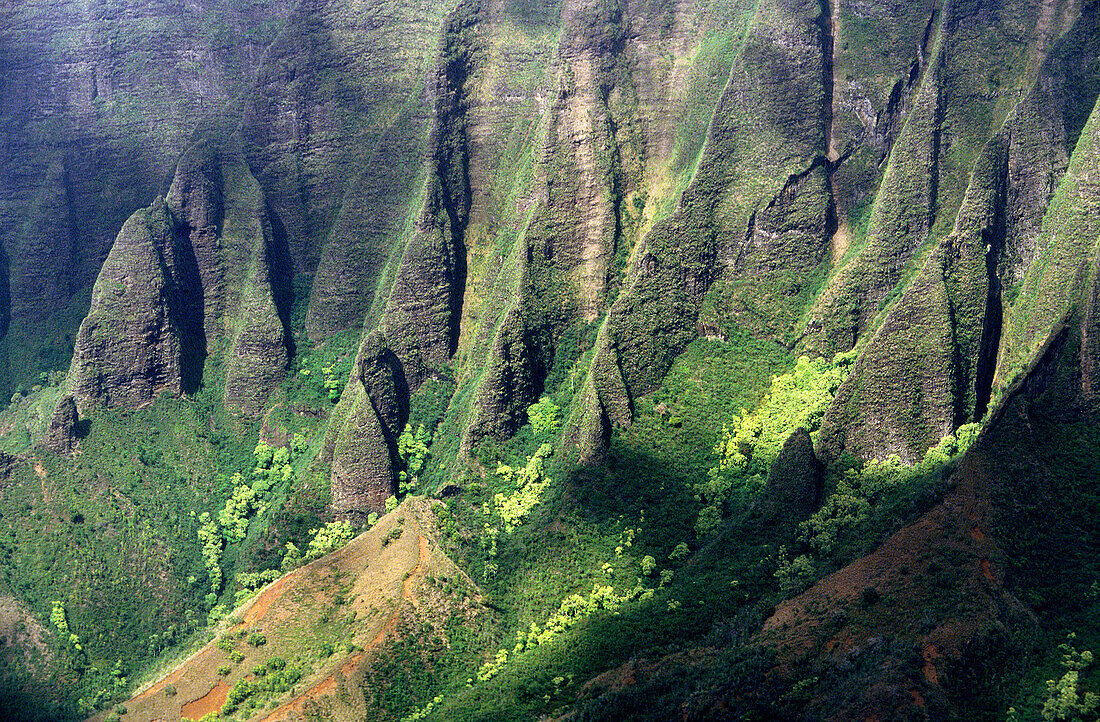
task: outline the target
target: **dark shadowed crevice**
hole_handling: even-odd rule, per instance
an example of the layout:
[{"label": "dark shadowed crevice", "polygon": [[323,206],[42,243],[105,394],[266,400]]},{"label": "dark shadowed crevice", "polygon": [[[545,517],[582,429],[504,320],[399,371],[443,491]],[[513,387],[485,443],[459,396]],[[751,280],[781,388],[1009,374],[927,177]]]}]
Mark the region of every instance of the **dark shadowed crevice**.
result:
[{"label": "dark shadowed crevice", "polygon": [[845,158],[843,158],[833,163],[826,164],[825,182],[828,199],[826,210],[824,237],[826,243],[830,243],[837,232],[839,228],[839,222],[836,199],[832,178],[835,170]]},{"label": "dark shadowed crevice", "polygon": [[[78,206],[68,162],[65,162],[61,177],[65,200],[67,214],[69,219],[69,253],[70,263],[76,265],[78,260],[81,256],[81,249],[91,243],[90,239],[82,238],[80,224],[71,221],[78,218]],[[82,273],[68,268],[66,293],[70,296],[78,292],[83,281]]]},{"label": "dark shadowed crevice", "polygon": [[[833,9],[829,0],[821,0],[820,11],[817,21],[819,27],[822,56],[822,73],[823,99],[821,106],[821,119],[825,146],[824,151],[827,158],[832,155],[832,141],[834,118],[834,83],[834,55],[835,33]],[[833,0],[832,5],[840,1]]]},{"label": "dark shadowed crevice", "polygon": [[[969,365],[962,346],[959,341],[959,327],[956,308],[950,297],[947,298],[947,308],[948,324],[952,341],[951,376],[952,422],[952,429],[956,429],[969,421],[969,409],[967,389],[969,382]],[[945,270],[943,281],[947,282]]]},{"label": "dark shadowed crevice", "polygon": [[194,394],[201,387],[204,364],[208,353],[204,319],[204,296],[199,266],[189,237],[190,229],[188,225],[175,223],[171,231],[175,266],[173,296],[173,302],[169,304],[169,312],[179,333],[181,390],[185,394]]},{"label": "dark shadowed crevice", "polygon": [[6,248],[0,243],[0,341],[6,336],[10,328],[11,310],[10,267],[10,258]]},{"label": "dark shadowed crevice", "polygon": [[293,279],[293,261],[290,251],[285,227],[269,203],[265,201],[265,214],[269,227],[269,232],[265,234],[266,254],[269,267],[270,281],[274,304],[282,326],[288,358],[293,358],[297,352],[291,324],[291,311],[295,301]]},{"label": "dark shadowed crevice", "polygon": [[471,49],[464,41],[464,33],[477,21],[477,6],[471,11],[456,10],[452,18],[445,39],[445,61],[437,120],[438,126],[434,163],[441,190],[441,198],[448,222],[444,232],[445,253],[448,263],[446,270],[449,292],[448,355],[452,356],[457,350],[467,274],[465,235],[472,203],[468,148],[465,86],[473,59]]},{"label": "dark shadowed crevice", "polygon": [[1007,230],[1005,187],[1008,175],[1007,154],[999,170],[999,189],[992,226],[982,230],[982,240],[985,251],[985,260],[987,280],[987,294],[982,324],[975,378],[975,405],[973,422],[980,420],[985,416],[990,399],[1002,332],[1003,318],[1002,284],[997,271],[998,263],[1005,249]]}]

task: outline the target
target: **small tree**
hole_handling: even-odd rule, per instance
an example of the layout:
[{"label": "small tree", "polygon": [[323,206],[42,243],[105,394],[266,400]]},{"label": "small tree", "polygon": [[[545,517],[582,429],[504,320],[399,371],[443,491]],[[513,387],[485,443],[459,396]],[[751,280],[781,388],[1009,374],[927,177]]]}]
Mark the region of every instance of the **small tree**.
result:
[{"label": "small tree", "polygon": [[560,408],[547,396],[543,396],[537,403],[528,407],[528,419],[534,433],[538,435],[555,430],[560,426]]}]

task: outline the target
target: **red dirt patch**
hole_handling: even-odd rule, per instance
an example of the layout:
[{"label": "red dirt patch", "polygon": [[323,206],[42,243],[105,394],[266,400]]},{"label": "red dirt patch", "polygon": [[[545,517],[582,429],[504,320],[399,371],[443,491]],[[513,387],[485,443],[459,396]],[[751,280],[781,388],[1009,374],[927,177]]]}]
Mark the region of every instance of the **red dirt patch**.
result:
[{"label": "red dirt patch", "polygon": [[[289,719],[292,714],[302,714],[307,701],[335,693],[338,689],[337,674],[346,679],[352,676],[364,658],[366,652],[376,648],[396,627],[401,613],[395,609],[363,651],[349,658],[339,668],[298,697],[276,709],[271,714],[264,718],[262,722],[273,722]],[[418,563],[414,570],[403,580],[402,591],[403,598],[418,607],[418,603],[412,592],[418,577],[423,576],[426,572],[430,554],[430,543],[424,535],[418,535]],[[254,619],[250,618],[254,609],[261,604],[259,599],[246,616],[246,623],[251,623],[262,616],[275,597],[272,597]],[[275,584],[268,591],[274,591]]]},{"label": "red dirt patch", "polygon": [[181,717],[194,720],[198,720],[207,714],[220,711],[224,705],[230,688],[224,680],[220,680],[217,685],[202,697],[183,706],[180,713]]},{"label": "red dirt patch", "polygon": [[426,572],[430,551],[429,541],[421,534],[418,539],[418,562],[416,568],[403,581],[403,598],[411,602],[416,607],[420,606],[418,602],[414,597],[412,593],[413,586],[419,577],[423,576]]},{"label": "red dirt patch", "polygon": [[289,719],[292,714],[302,714],[307,701],[335,693],[338,689],[337,672],[346,679],[353,673],[365,656],[363,652],[349,658],[338,670],[315,685],[298,697],[278,708],[262,720],[262,722],[274,722]]},{"label": "red dirt patch", "polygon": [[936,662],[941,656],[935,645],[928,643],[923,646],[922,654],[924,661],[922,669],[925,678],[930,684],[935,685],[939,684]]},{"label": "red dirt patch", "polygon": [[272,604],[278,600],[286,590],[300,575],[296,569],[275,582],[264,589],[252,605],[244,614],[242,623],[234,627],[231,631],[235,631],[264,619]]}]

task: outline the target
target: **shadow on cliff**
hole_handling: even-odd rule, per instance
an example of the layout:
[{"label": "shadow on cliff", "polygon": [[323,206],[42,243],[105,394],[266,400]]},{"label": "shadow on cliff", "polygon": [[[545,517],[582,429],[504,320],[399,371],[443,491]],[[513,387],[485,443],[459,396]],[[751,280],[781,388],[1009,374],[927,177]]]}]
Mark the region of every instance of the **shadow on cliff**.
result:
[{"label": "shadow on cliff", "polygon": [[[955,488],[941,503],[885,540],[878,548],[772,608],[759,607],[762,625],[745,624],[747,606],[738,609],[735,591],[723,591],[712,575],[729,573],[743,584],[746,552],[755,547],[762,566],[777,538],[749,523],[733,528],[704,553],[687,586],[675,588],[672,595],[684,605],[709,604],[715,621],[708,636],[691,635],[689,650],[633,659],[612,672],[631,679],[590,695],[576,719],[649,719],[634,713],[645,700],[662,700],[663,708],[687,719],[837,719],[1003,719],[1008,705],[1036,704],[1027,675],[1059,675],[1057,643],[1073,632],[1078,650],[1095,650],[1100,643],[1100,524],[1100,493],[1094,481],[1100,474],[1100,410],[1084,389],[1089,351],[1079,329],[1066,324],[1052,334],[1026,376],[1010,390],[971,449],[959,460],[952,478]],[[710,594],[690,594],[691,585],[702,585]],[[763,585],[748,598],[768,599]]]},{"label": "shadow on cliff", "polygon": [[287,348],[288,358],[294,358],[297,350],[291,323],[291,313],[296,300],[294,296],[293,263],[286,228],[270,203],[266,202],[266,215],[269,222],[271,232],[268,237],[266,249],[270,266],[270,279],[275,307],[282,325]]}]

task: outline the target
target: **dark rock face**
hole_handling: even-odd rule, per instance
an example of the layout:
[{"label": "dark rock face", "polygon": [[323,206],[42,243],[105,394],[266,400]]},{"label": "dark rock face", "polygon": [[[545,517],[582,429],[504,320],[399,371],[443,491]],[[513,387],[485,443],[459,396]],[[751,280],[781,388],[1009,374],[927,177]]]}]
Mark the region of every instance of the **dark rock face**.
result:
[{"label": "dark rock face", "polygon": [[431,154],[428,164],[427,196],[402,259],[381,324],[394,351],[404,367],[410,391],[415,391],[432,367],[445,364],[457,348],[466,278],[467,253],[465,235],[472,201],[470,180],[466,113],[468,109],[465,81],[476,58],[467,38],[477,10],[462,4],[447,21],[444,36],[444,49],[435,81],[436,103],[430,142]]},{"label": "dark rock face", "polygon": [[809,434],[804,428],[799,428],[788,437],[769,472],[761,503],[761,514],[768,519],[802,519],[812,513],[820,502],[824,468],[814,453]]},{"label": "dark rock face", "polygon": [[350,381],[332,413],[320,459],[333,465],[331,479],[334,510],[340,514],[363,518],[371,511],[382,511],[387,498],[397,492],[394,461],[397,457],[397,439],[408,418],[408,385],[401,362],[387,346],[385,338],[377,331],[366,335],[361,343]]},{"label": "dark rock face", "polygon": [[78,443],[77,426],[79,420],[77,408],[74,397],[67,395],[59,401],[47,430],[44,442],[47,449],[59,454],[71,454],[76,448]]},{"label": "dark rock face", "polygon": [[222,113],[227,103],[244,90],[264,50],[289,10],[287,0],[251,4],[246,9],[216,0],[182,3],[101,3],[80,5],[30,2],[6,5],[0,14],[0,143],[6,150],[0,157],[0,244],[9,260],[0,287],[0,332],[12,334],[11,348],[0,348],[0,386],[19,381],[23,374],[37,374],[37,349],[59,347],[43,329],[69,320],[57,313],[93,282],[120,227],[136,208],[147,206],[159,192],[195,128]]},{"label": "dark rock face", "polygon": [[[608,312],[607,335],[599,344],[592,379],[603,415],[614,423],[630,423],[632,398],[653,390],[673,359],[700,331],[717,336],[732,315],[765,334],[787,333],[797,313],[790,299],[814,290],[803,275],[825,258],[830,205],[821,165],[825,150],[825,130],[820,109],[825,101],[823,54],[818,19],[822,8],[812,3],[782,2],[762,5],[759,24],[753,28],[729,72],[728,83],[715,111],[693,182],[682,195],[675,211],[650,232],[624,289]],[[772,286],[787,290],[800,286],[792,296],[773,293]],[[764,297],[779,310],[760,306]]]},{"label": "dark rock face", "polygon": [[[1051,201],[1068,165],[1066,119],[1077,116],[1064,108],[1092,102],[1075,97],[1068,87],[1076,58],[1093,56],[1096,51],[1096,12],[1084,13],[1041,66],[1031,91],[982,150],[974,166],[952,230],[932,249],[920,272],[883,319],[838,395],[824,422],[820,450],[826,460],[835,458],[845,449],[864,458],[897,455],[910,464],[957,426],[984,417],[996,375],[1005,383],[1066,310],[1066,300],[1074,291],[1073,277],[1087,260],[1092,244],[1083,240],[1098,232],[1091,221],[1094,191],[1078,186],[1079,176],[1092,157],[1091,137],[1083,133],[1076,142],[1077,170],[1064,178],[1078,190],[1072,201]],[[1043,216],[1059,247],[1045,249],[1045,257],[1058,259],[1038,274],[1029,270],[1049,234],[1040,231]],[[953,50],[965,49],[966,41],[959,40]]]},{"label": "dark rock face", "polygon": [[359,397],[347,415],[336,437],[333,451],[331,483],[333,509],[339,515],[363,519],[370,512],[384,509],[386,500],[395,493],[396,487],[392,461],[389,453],[390,445],[377,415],[367,399],[365,391],[360,388],[352,391]]},{"label": "dark rock face", "polygon": [[233,337],[227,360],[227,374],[225,384],[225,402],[228,408],[235,410],[248,417],[257,418],[266,410],[268,400],[282,378],[288,359],[284,326],[273,301],[269,258],[264,247],[258,247],[253,255],[237,321],[237,333]]},{"label": "dark rock face", "polygon": [[167,207],[161,201],[150,209],[136,212],[123,226],[96,283],[89,312],[76,336],[73,360],[67,383],[68,392],[75,398],[77,407],[83,412],[98,404],[135,408],[150,403],[161,390],[176,394],[181,392],[181,345],[180,330],[171,317],[172,278],[167,270],[175,239]]},{"label": "dark rock face", "polygon": [[270,47],[257,73],[255,86],[245,100],[241,126],[250,164],[284,233],[296,273],[315,273],[307,319],[308,335],[315,343],[337,331],[359,326],[411,209],[419,198],[420,170],[436,97],[433,80],[441,18],[440,7],[428,0],[406,3],[378,2],[367,12],[348,3],[310,1],[299,3],[287,22],[286,29]]},{"label": "dark rock face", "polygon": [[159,392],[192,393],[201,382],[205,357],[217,351],[219,340],[226,336],[230,343],[226,367],[226,406],[247,416],[259,416],[288,359],[284,331],[272,287],[271,236],[262,195],[245,165],[235,139],[204,140],[192,147],[180,162],[166,202],[158,200],[150,209],[137,212],[124,226],[96,282],[91,309],[78,334],[67,387],[82,412],[100,403],[135,408],[150,403]]}]

